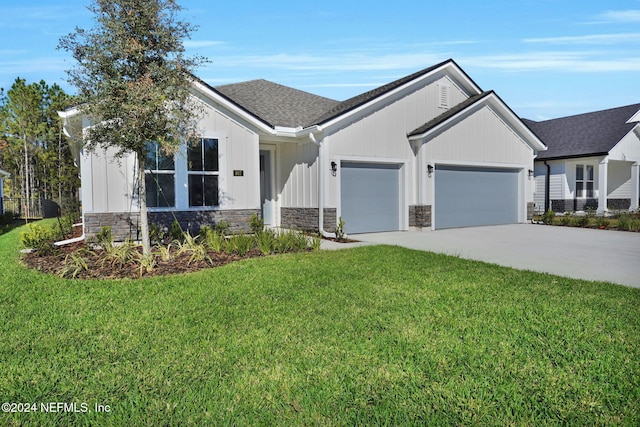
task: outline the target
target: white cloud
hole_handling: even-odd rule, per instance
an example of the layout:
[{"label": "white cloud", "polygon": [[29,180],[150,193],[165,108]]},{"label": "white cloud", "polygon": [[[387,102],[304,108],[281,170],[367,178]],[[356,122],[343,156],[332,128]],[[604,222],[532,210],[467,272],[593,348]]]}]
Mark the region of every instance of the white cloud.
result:
[{"label": "white cloud", "polygon": [[524,39],[523,42],[531,44],[539,43],[540,44],[585,44],[598,45],[611,44],[634,43],[640,42],[640,33],[620,33],[618,34],[601,34],[577,36],[547,37],[545,38],[532,38]]},{"label": "white cloud", "polygon": [[640,10],[621,10],[619,11],[608,11],[598,16],[598,18],[607,22],[616,22],[627,23],[640,22]]},{"label": "white cloud", "polygon": [[495,69],[510,72],[553,71],[576,73],[599,72],[597,73],[640,71],[640,57],[623,57],[613,58],[605,52],[567,52],[549,51],[547,52],[536,52],[520,54],[491,55],[467,58],[463,62],[468,66]]}]

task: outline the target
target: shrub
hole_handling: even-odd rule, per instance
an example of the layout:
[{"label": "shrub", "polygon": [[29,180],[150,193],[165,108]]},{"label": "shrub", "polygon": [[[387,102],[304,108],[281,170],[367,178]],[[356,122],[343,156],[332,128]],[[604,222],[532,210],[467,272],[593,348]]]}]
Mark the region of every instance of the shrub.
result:
[{"label": "shrub", "polygon": [[256,245],[264,255],[270,254],[274,249],[276,238],[276,233],[272,230],[265,230],[257,235],[256,236]]},{"label": "shrub", "polygon": [[563,216],[560,219],[560,224],[564,226],[568,226],[572,224],[573,218],[573,216],[571,212],[565,212]]},{"label": "shrub", "polygon": [[100,231],[96,234],[95,239],[96,244],[104,248],[108,246],[113,246],[113,238],[112,236],[111,227],[107,226],[103,226]]},{"label": "shrub", "polygon": [[56,231],[51,227],[46,227],[35,223],[27,225],[28,231],[21,233],[21,242],[24,247],[35,250],[39,255],[49,255],[55,252],[55,248],[53,244],[56,239]]},{"label": "shrub", "polygon": [[588,227],[590,223],[590,217],[588,214],[584,214],[586,215],[576,216],[573,221],[573,222],[576,226],[581,227]]},{"label": "shrub", "polygon": [[221,220],[214,224],[214,230],[216,231],[223,236],[226,235],[230,227],[230,223],[229,222],[224,220]]},{"label": "shrub", "polygon": [[264,230],[264,219],[259,217],[256,213],[254,213],[251,218],[249,223],[251,232],[256,235],[257,235],[261,234]]},{"label": "shrub", "polygon": [[230,237],[227,243],[226,248],[226,252],[230,254],[234,252],[241,256],[245,256],[255,245],[255,241],[253,236],[245,234],[237,234]]},{"label": "shrub", "polygon": [[160,246],[165,242],[166,234],[161,228],[158,224],[150,224],[149,229],[149,235],[150,241],[152,245]]},{"label": "shrub", "polygon": [[59,271],[59,276],[63,278],[68,277],[75,278],[80,273],[89,269],[86,257],[91,256],[96,254],[86,249],[83,249],[76,252],[70,254],[65,257],[64,263],[64,267]]},{"label": "shrub", "polygon": [[185,238],[185,234],[182,228],[178,222],[175,218],[171,225],[171,227],[169,233],[171,241],[181,241]]},{"label": "shrub", "polygon": [[610,223],[610,220],[603,215],[601,216],[596,216],[595,219],[595,223],[597,227],[602,229],[608,227]]},{"label": "shrub", "polygon": [[344,229],[345,222],[342,217],[339,217],[339,219],[337,227],[335,232],[336,238],[339,241],[344,240],[345,236]]},{"label": "shrub", "polygon": [[555,212],[550,209],[544,213],[541,218],[542,222],[547,225],[552,225],[556,214],[555,213]]},{"label": "shrub", "polygon": [[207,248],[216,252],[222,252],[225,247],[226,240],[223,234],[216,230],[215,230],[208,226],[203,226],[200,231],[200,238],[203,243]]},{"label": "shrub", "polygon": [[112,243],[105,246],[104,247],[105,252],[102,260],[102,264],[108,263],[113,267],[118,266],[120,269],[130,262],[134,262],[139,254],[138,247],[135,243],[128,239],[123,243],[117,245]]}]

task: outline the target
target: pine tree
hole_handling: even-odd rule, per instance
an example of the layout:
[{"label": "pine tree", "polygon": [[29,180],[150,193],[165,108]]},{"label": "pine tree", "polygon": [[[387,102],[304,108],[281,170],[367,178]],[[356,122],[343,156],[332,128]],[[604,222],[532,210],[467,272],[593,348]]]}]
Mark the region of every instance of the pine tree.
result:
[{"label": "pine tree", "polygon": [[183,40],[190,37],[195,27],[178,19],[177,14],[183,9],[173,0],[94,0],[89,9],[95,14],[95,28],[88,30],[78,29],[60,40],[59,47],[71,52],[78,65],[68,72],[69,82],[77,88],[81,112],[89,117],[93,124],[86,133],[86,147],[116,148],[116,157],[135,153],[138,167],[137,186],[139,190],[140,225],[144,253],[150,252],[144,171],[149,142],[155,142],[166,152],[175,152],[182,142],[191,140],[196,134],[196,122],[201,111],[190,94],[192,75],[195,68],[205,61],[200,57],[186,57]]}]

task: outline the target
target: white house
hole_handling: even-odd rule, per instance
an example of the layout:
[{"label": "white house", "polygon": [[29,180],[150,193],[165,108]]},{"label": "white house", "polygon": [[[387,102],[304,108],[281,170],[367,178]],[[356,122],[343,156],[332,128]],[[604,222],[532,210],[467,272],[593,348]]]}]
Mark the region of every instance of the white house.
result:
[{"label": "white house", "polygon": [[11,175],[10,174],[4,170],[0,169],[0,214],[4,214],[5,210],[4,209],[4,195],[3,191],[4,183],[4,179]]},{"label": "white house", "polygon": [[638,210],[640,194],[640,103],[622,107],[538,122],[523,120],[544,142],[548,147],[548,151],[539,154],[535,162],[535,202],[537,211],[552,210],[556,212],[581,211],[591,208],[601,213],[611,210]]},{"label": "white house", "polygon": [[[415,227],[440,228],[526,222],[533,212],[534,157],[547,147],[536,136],[493,91],[485,92],[451,59],[345,101],[338,102],[263,80],[213,87],[195,78],[192,92],[204,104],[206,113],[200,123],[202,139],[196,147],[184,148],[171,159],[153,151],[146,164],[150,221],[167,227],[175,218],[189,231],[224,219],[235,228],[245,228],[253,213],[261,214],[268,225],[333,232],[341,216],[347,233],[399,230]],[[90,153],[81,148],[82,130],[90,124],[74,109],[59,113],[64,119],[66,133],[74,139],[82,184],[81,195],[86,235],[93,235],[104,225],[110,225],[115,235],[136,237],[138,227],[138,207],[135,192],[136,163],[133,155],[117,162],[108,151]]]}]

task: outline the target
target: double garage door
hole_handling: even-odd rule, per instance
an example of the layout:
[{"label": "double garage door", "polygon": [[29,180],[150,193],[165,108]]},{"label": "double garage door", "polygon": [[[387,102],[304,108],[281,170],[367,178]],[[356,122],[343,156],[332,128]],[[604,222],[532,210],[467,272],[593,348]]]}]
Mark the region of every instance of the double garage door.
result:
[{"label": "double garage door", "polygon": [[[437,164],[435,172],[435,197],[433,217],[436,229],[473,226],[517,223],[519,207],[519,171],[515,169],[447,166]],[[391,164],[343,162],[341,166],[341,215],[345,223],[345,232],[352,233],[395,231],[400,229],[401,219],[401,197],[402,185],[400,164]]]},{"label": "double garage door", "polygon": [[519,170],[513,169],[442,166],[437,164],[435,174],[435,202],[434,217],[436,229],[472,226],[518,223],[518,194]]}]

